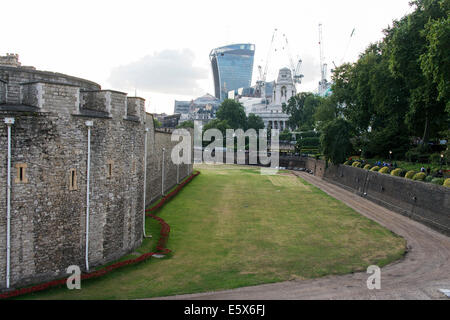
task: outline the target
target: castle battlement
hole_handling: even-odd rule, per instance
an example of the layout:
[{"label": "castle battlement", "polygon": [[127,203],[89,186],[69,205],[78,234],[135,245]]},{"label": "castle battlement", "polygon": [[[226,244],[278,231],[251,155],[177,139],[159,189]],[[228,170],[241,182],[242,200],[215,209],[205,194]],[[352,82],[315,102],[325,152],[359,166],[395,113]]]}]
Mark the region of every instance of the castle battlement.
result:
[{"label": "castle battlement", "polygon": [[128,120],[140,122],[145,120],[145,99],[138,97],[128,97],[126,93],[110,90],[84,90],[79,86],[70,84],[47,81],[36,81],[19,84],[18,99],[14,96],[13,102],[8,97],[8,83],[4,81],[0,81],[0,104],[8,104],[12,110],[15,105],[20,106],[28,106],[36,108],[41,112],[53,112],[63,114],[82,115],[105,118],[122,118]]}]

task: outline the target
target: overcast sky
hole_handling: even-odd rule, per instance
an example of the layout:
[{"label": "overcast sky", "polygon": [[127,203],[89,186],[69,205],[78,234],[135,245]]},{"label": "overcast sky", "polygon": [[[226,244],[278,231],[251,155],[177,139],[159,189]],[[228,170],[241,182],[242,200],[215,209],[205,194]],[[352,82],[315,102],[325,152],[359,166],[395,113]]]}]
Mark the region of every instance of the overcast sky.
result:
[{"label": "overcast sky", "polygon": [[[95,81],[105,89],[112,89],[126,92],[134,96],[135,92],[147,100],[147,111],[173,113],[174,100],[190,100],[206,93],[215,94],[209,58],[210,49],[233,43],[254,43],[256,47],[253,83],[258,79],[257,65],[265,66],[273,30],[277,27],[279,36],[275,46],[278,50],[272,53],[268,69],[267,81],[274,80],[279,69],[289,65],[288,50],[283,48],[281,35],[285,34],[289,42],[291,55],[295,61],[299,56],[303,61],[304,82],[297,89],[301,91],[315,91],[320,77],[318,35],[318,24],[323,23],[324,54],[330,70],[333,61],[338,65],[343,62],[355,61],[360,53],[372,42],[380,40],[383,36],[382,30],[392,24],[392,19],[398,19],[412,11],[408,4],[410,0],[279,0],[275,1],[255,0],[202,0],[140,1],[136,0],[118,1],[83,0],[71,1],[62,0],[14,1],[0,0],[1,20],[3,28],[0,34],[0,54],[19,53],[22,64],[34,66],[38,69],[64,73]],[[353,38],[349,37],[355,27]]]}]

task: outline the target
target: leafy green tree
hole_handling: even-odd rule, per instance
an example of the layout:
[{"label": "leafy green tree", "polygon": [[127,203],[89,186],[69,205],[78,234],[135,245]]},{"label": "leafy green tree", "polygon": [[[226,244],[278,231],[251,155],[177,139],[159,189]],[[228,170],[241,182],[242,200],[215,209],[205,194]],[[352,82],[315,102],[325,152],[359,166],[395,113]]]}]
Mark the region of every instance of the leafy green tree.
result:
[{"label": "leafy green tree", "polygon": [[291,141],[292,139],[292,132],[291,134],[289,130],[288,130],[286,129],[280,133],[279,138],[280,141]]},{"label": "leafy green tree", "polygon": [[226,135],[226,131],[227,129],[231,129],[233,128],[229,125],[227,120],[224,120],[214,119],[212,120],[203,126],[203,131],[205,131],[211,129],[217,129],[221,131],[224,138],[225,140]]},{"label": "leafy green tree", "polygon": [[154,118],[153,117],[154,127],[157,128],[161,128],[162,126],[162,124],[158,119]]},{"label": "leafy green tree", "polygon": [[450,16],[446,16],[448,17],[430,21],[426,26],[423,32],[428,42],[427,51],[420,56],[421,68],[428,81],[434,82],[438,89],[438,100],[441,101],[446,102],[446,112],[450,114],[450,56],[449,52],[450,48]]},{"label": "leafy green tree", "polygon": [[291,128],[298,128],[301,130],[310,130],[314,128],[315,121],[314,120],[314,114],[322,98],[319,97],[309,92],[302,92],[290,98],[287,105],[283,103],[282,108],[283,112],[290,116],[288,123]]},{"label": "leafy green tree", "polygon": [[448,0],[417,0],[410,3],[417,8],[413,12],[398,21],[394,21],[393,27],[385,31],[386,35],[386,53],[389,57],[390,61],[390,68],[394,76],[404,82],[406,88],[409,92],[409,102],[410,108],[405,117],[406,123],[415,136],[421,136],[423,144],[426,145],[430,138],[435,136],[448,125],[448,119],[443,114],[445,107],[445,102],[438,99],[439,93],[436,83],[427,81],[426,73],[424,74],[421,61],[429,52],[429,46],[425,29],[432,21],[448,17],[449,4]]},{"label": "leafy green tree", "polygon": [[[223,145],[226,146],[226,130],[228,129],[232,129],[232,127],[228,124],[229,123],[225,120],[214,119],[209,122],[203,126],[203,135],[207,130],[212,129],[217,129],[222,132]],[[214,141],[203,141],[203,147],[205,147]]]},{"label": "leafy green tree", "polygon": [[357,62],[343,65],[335,69],[332,76],[333,84],[332,89],[333,95],[321,101],[314,114],[317,128],[321,130],[340,117],[346,120],[355,130],[355,135],[351,140],[355,148],[361,149],[366,156],[379,156],[386,157],[391,150],[396,155],[405,155],[406,151],[411,148],[410,143],[412,137],[421,137],[423,144],[415,151],[420,155],[427,151],[428,141],[448,136],[449,120],[449,80],[450,57],[449,53],[450,41],[449,22],[450,0],[415,0],[410,3],[416,8],[412,13],[393,23],[392,27],[384,30],[385,37],[381,42],[372,44],[360,56]]},{"label": "leafy green tree", "polygon": [[315,122],[315,125],[319,130],[325,125],[329,122],[335,119],[339,116],[339,108],[334,95],[332,95],[321,99],[319,104],[315,112],[313,117]]},{"label": "leafy green tree", "polygon": [[[331,89],[333,93],[330,97],[335,105],[337,109],[336,113],[339,113],[339,108],[343,112],[346,110],[355,108],[356,99],[355,98],[355,89],[356,85],[353,79],[355,74],[354,69],[355,69],[354,64],[348,64],[348,63],[340,66],[333,70],[332,79],[333,84]],[[356,116],[354,120],[358,120]],[[351,117],[351,115],[346,115]]]},{"label": "leafy green tree", "polygon": [[221,121],[227,121],[228,125],[233,129],[245,129],[247,125],[247,119],[244,108],[241,104],[231,99],[225,99],[221,104],[216,114],[217,118]]},{"label": "leafy green tree", "polygon": [[344,119],[338,118],[327,123],[324,127],[322,133],[320,137],[320,142],[322,150],[328,164],[328,160],[335,164],[343,163],[352,152],[353,148],[350,140],[352,136],[353,129],[350,123]]},{"label": "leafy green tree", "polygon": [[185,128],[194,128],[194,122],[191,120],[187,120],[189,121],[185,121],[177,126],[176,128],[178,129]]},{"label": "leafy green tree", "polygon": [[263,119],[261,117],[254,114],[250,113],[247,119],[247,122],[246,129],[254,129],[257,131],[260,129],[264,129],[265,127]]}]

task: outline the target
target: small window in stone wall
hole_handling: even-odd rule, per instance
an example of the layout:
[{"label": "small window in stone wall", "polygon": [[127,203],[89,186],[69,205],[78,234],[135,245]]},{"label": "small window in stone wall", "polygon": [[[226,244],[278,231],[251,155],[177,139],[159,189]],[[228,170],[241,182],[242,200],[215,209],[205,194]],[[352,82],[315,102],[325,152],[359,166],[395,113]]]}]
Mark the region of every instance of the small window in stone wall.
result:
[{"label": "small window in stone wall", "polygon": [[69,174],[69,189],[70,191],[77,190],[77,176],[76,169],[70,169]]},{"label": "small window in stone wall", "polygon": [[113,172],[114,162],[113,160],[109,160],[107,161],[106,172],[106,177],[108,178],[112,178],[113,176]]},{"label": "small window in stone wall", "polygon": [[134,158],[132,161],[132,172],[133,174],[136,173],[136,161]]},{"label": "small window in stone wall", "polygon": [[28,183],[27,175],[26,174],[27,164],[23,163],[17,163],[15,166],[17,170],[17,174],[15,179],[15,183]]}]

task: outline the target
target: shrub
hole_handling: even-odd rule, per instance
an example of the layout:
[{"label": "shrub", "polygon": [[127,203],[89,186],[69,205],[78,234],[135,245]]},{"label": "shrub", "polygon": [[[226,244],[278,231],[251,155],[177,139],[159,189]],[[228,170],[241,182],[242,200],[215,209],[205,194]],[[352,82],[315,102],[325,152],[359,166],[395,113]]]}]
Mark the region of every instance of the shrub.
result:
[{"label": "shrub", "polygon": [[385,167],[381,168],[378,172],[380,173],[387,174],[389,173],[389,167]]},{"label": "shrub", "polygon": [[424,181],[429,183],[430,182],[434,179],[433,178],[430,174],[429,176],[426,176],[424,180]]},{"label": "shrub", "polygon": [[375,172],[376,172],[381,168],[378,166],[374,166],[374,167],[370,169],[370,171]]},{"label": "shrub", "polygon": [[371,165],[370,164],[366,164],[364,167],[365,170],[370,170],[371,169]]},{"label": "shrub", "polygon": [[426,174],[424,172],[420,172],[416,174],[415,174],[412,179],[418,181],[424,181],[425,177],[426,179]]},{"label": "shrub", "polygon": [[413,179],[413,178],[416,173],[414,170],[410,170],[412,171],[408,171],[405,175],[405,178],[408,179]]},{"label": "shrub", "polygon": [[448,179],[444,179],[446,180],[444,181],[443,186],[448,187],[450,187],[450,178],[446,178]]},{"label": "shrub", "polygon": [[357,168],[361,167],[361,162],[356,161],[351,165],[354,167],[359,167]]},{"label": "shrub", "polygon": [[391,172],[392,177],[393,176],[395,176],[400,177],[403,170],[400,168],[398,168],[394,170]]},{"label": "shrub", "polygon": [[351,161],[349,160],[345,162],[344,161],[344,165],[351,165]]},{"label": "shrub", "polygon": [[441,185],[441,187],[444,183],[445,179],[443,178],[433,178],[431,182],[432,184]]}]

